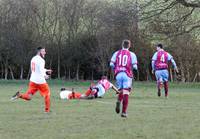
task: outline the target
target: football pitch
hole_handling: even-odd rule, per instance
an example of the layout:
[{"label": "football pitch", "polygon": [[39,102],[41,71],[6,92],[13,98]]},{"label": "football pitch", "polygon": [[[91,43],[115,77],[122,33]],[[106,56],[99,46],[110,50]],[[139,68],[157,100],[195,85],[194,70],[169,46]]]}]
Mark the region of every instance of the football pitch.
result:
[{"label": "football pitch", "polygon": [[128,118],[121,118],[120,115],[115,113],[116,94],[111,89],[104,97],[104,98],[92,100],[59,100],[59,91],[61,87],[65,87],[69,89],[73,87],[76,91],[85,92],[90,83],[88,82],[73,82],[54,80],[56,81],[49,81],[49,85],[51,90],[51,113],[47,114],[44,113],[44,106],[43,98],[37,93],[29,103],[23,100],[10,101],[10,98],[17,90],[26,91],[27,87],[28,81],[6,81],[0,80],[0,139],[200,139],[200,84],[184,83],[170,83],[169,98],[165,99],[162,92],[162,97],[158,99],[156,92],[155,83],[139,82],[134,83],[134,93],[131,94],[129,101],[128,114]]}]

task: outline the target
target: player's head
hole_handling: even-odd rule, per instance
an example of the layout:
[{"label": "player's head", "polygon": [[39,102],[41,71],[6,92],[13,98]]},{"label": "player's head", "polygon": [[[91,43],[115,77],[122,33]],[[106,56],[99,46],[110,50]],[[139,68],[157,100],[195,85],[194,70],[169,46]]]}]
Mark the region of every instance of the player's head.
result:
[{"label": "player's head", "polygon": [[123,40],[122,44],[122,48],[127,49],[129,49],[131,47],[131,43],[130,40],[124,39],[126,40]]},{"label": "player's head", "polygon": [[160,43],[156,45],[156,49],[158,50],[163,49],[163,45]]},{"label": "player's head", "polygon": [[101,75],[101,79],[107,79],[107,76],[103,75],[102,77]]},{"label": "player's head", "polygon": [[40,55],[43,59],[45,56],[46,52],[44,47],[38,47],[37,50],[37,55]]}]

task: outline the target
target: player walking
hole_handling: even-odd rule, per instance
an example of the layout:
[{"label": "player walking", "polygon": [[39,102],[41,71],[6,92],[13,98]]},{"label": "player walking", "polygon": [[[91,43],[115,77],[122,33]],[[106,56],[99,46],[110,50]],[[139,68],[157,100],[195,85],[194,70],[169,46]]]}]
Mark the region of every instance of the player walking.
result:
[{"label": "player walking", "polygon": [[26,93],[22,94],[18,91],[11,99],[12,100],[16,100],[14,99],[20,98],[26,100],[31,100],[32,95],[34,95],[39,89],[41,96],[45,97],[44,98],[45,104],[45,112],[50,112],[50,90],[48,84],[47,84],[45,79],[48,79],[49,77],[46,73],[46,72],[50,74],[51,74],[52,70],[48,69],[45,69],[45,62],[44,58],[46,53],[45,48],[41,47],[38,47],[37,50],[37,55],[32,58],[31,63],[31,75],[28,89]]},{"label": "player walking", "polygon": [[110,65],[111,67],[114,71],[117,86],[120,92],[118,96],[118,99],[116,103],[116,109],[115,107],[116,113],[120,113],[120,106],[122,102],[122,110],[121,117],[127,117],[127,111],[129,95],[132,87],[132,83],[133,75],[132,69],[138,70],[137,69],[137,58],[135,54],[133,52],[129,51],[130,46],[131,48],[131,44],[130,40],[123,40],[122,45],[122,49],[115,52],[112,57],[111,60]]},{"label": "player walking", "polygon": [[173,58],[168,52],[164,51],[163,46],[162,44],[157,44],[159,45],[156,45],[157,52],[155,52],[152,58],[152,73],[154,74],[155,71],[155,74],[157,82],[158,95],[160,98],[161,94],[161,88],[164,83],[165,97],[168,97],[168,80],[169,76],[168,69],[168,63],[170,60],[176,72],[178,73],[178,70],[175,62]]}]

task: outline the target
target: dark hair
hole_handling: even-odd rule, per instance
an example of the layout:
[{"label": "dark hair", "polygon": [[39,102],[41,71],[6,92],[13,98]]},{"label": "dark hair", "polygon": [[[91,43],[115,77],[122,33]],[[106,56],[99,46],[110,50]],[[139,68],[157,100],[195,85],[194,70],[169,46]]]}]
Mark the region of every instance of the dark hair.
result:
[{"label": "dark hair", "polygon": [[129,45],[130,41],[128,40],[123,40],[122,47],[125,48],[129,48]]},{"label": "dark hair", "polygon": [[62,91],[67,90],[65,88],[61,88],[60,91]]},{"label": "dark hair", "polygon": [[156,45],[158,47],[163,48],[163,45],[160,43]]},{"label": "dark hair", "polygon": [[100,78],[103,79],[107,79],[107,76],[104,75]]},{"label": "dark hair", "polygon": [[43,47],[37,47],[36,51],[38,52],[42,49],[46,49]]},{"label": "dark hair", "polygon": [[38,47],[37,50],[38,51],[42,49],[44,49],[44,47]]}]

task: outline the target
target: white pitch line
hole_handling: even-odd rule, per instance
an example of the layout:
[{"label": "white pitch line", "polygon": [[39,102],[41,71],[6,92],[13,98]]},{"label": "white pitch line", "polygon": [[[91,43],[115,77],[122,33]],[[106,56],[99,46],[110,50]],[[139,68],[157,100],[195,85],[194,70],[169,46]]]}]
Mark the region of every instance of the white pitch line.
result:
[{"label": "white pitch line", "polygon": [[104,104],[109,104],[109,105],[114,103],[109,102],[106,102],[97,100],[96,102]]}]

